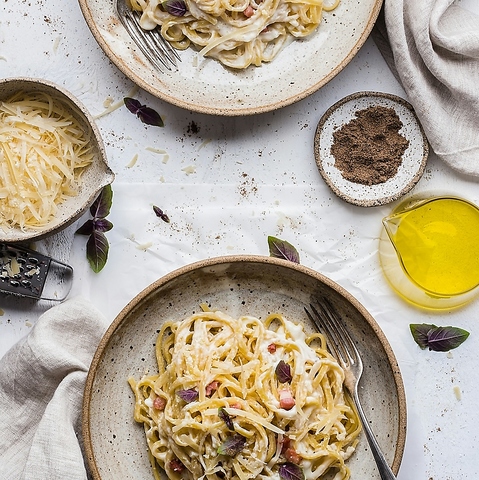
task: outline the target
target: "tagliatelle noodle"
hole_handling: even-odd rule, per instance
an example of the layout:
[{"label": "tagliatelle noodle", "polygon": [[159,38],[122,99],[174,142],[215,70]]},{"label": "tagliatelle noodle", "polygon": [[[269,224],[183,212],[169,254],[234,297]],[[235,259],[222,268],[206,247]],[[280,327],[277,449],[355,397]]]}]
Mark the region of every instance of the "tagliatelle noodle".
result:
[{"label": "tagliatelle noodle", "polygon": [[213,57],[225,65],[237,69],[244,69],[251,65],[259,66],[264,62],[270,62],[286,44],[295,38],[304,38],[312,34],[322,21],[322,11],[333,11],[338,5],[340,0],[333,0],[329,3],[317,0],[185,0],[187,10],[184,16],[179,17],[169,14],[164,6],[164,0],[129,0],[133,9],[142,12],[140,24],[144,29],[149,30],[160,26],[162,36],[177,49],[185,49],[192,45],[200,49],[200,55]]},{"label": "tagliatelle noodle", "polygon": [[0,227],[6,231],[11,228],[38,229],[49,223],[54,217],[60,204],[67,198],[77,196],[80,186],[81,176],[85,167],[93,161],[90,139],[78,122],[61,104],[45,93],[35,93],[29,94],[20,92],[0,104]]},{"label": "tagliatelle noodle", "polygon": [[[335,472],[335,480],[349,479],[350,472],[345,462],[355,450],[361,428],[357,413],[343,390],[344,371],[327,350],[325,338],[319,333],[307,336],[301,325],[297,325],[277,314],[268,316],[264,322],[252,316],[245,316],[235,319],[221,312],[204,311],[191,316],[180,322],[164,324],[158,336],[156,347],[158,373],[148,373],[138,382],[131,376],[128,381],[135,395],[134,418],[144,426],[154,477],[159,480],[163,470],[171,480],[220,480],[279,479],[279,467],[286,462],[284,447],[288,447],[300,457],[299,466],[308,480],[321,478],[328,471]],[[245,446],[233,456],[218,454],[218,448],[234,433],[245,438]],[[282,359],[291,369],[291,382],[280,383],[275,368]],[[294,400],[294,406],[284,407],[279,396],[285,389]],[[185,401],[178,393],[190,389],[198,395],[191,402]],[[219,413],[222,408],[234,423],[233,433]]]}]

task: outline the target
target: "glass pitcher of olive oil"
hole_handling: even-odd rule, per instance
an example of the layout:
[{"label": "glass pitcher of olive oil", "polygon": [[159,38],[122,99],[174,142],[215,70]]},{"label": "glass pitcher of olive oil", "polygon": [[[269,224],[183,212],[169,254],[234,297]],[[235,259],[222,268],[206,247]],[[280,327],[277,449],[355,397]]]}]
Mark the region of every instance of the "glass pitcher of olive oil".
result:
[{"label": "glass pitcher of olive oil", "polygon": [[379,248],[380,262],[387,280],[396,292],[406,300],[418,306],[436,310],[458,307],[473,299],[479,292],[479,208],[469,201],[453,196],[440,196],[424,199],[410,199],[402,204],[388,216],[384,218]]}]

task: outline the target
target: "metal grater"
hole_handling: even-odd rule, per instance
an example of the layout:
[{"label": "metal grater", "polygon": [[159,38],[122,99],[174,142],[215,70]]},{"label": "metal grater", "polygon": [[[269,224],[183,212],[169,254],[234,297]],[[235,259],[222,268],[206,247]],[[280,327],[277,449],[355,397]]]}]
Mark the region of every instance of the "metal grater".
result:
[{"label": "metal grater", "polygon": [[0,243],[0,292],[29,298],[58,301],[64,300],[68,294],[71,288],[73,273],[72,267],[47,256],[21,246],[9,244]]}]

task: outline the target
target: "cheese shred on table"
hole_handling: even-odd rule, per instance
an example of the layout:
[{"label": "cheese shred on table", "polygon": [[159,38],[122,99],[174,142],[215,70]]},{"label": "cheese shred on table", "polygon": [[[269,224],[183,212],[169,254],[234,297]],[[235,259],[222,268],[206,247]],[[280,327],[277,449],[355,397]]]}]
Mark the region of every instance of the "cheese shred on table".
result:
[{"label": "cheese shred on table", "polygon": [[60,204],[66,199],[78,195],[80,187],[80,179],[85,167],[93,161],[93,155],[89,137],[76,119],[62,105],[47,94],[41,93],[32,94],[18,93],[5,102],[0,102],[0,227],[6,230],[11,228],[38,229],[52,221]]}]

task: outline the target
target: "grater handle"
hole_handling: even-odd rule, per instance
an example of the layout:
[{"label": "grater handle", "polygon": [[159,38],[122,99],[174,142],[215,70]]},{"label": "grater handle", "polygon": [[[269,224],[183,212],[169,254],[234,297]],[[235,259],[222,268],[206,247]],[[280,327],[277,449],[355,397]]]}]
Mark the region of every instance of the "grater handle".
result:
[{"label": "grater handle", "polygon": [[29,249],[20,245],[0,243],[0,292],[17,296],[54,301],[62,301],[67,297],[71,289],[73,277],[73,271],[72,267],[50,257]]},{"label": "grater handle", "polygon": [[48,271],[40,298],[44,300],[61,301],[65,300],[71,290],[73,278],[73,268],[68,265],[51,258]]}]

